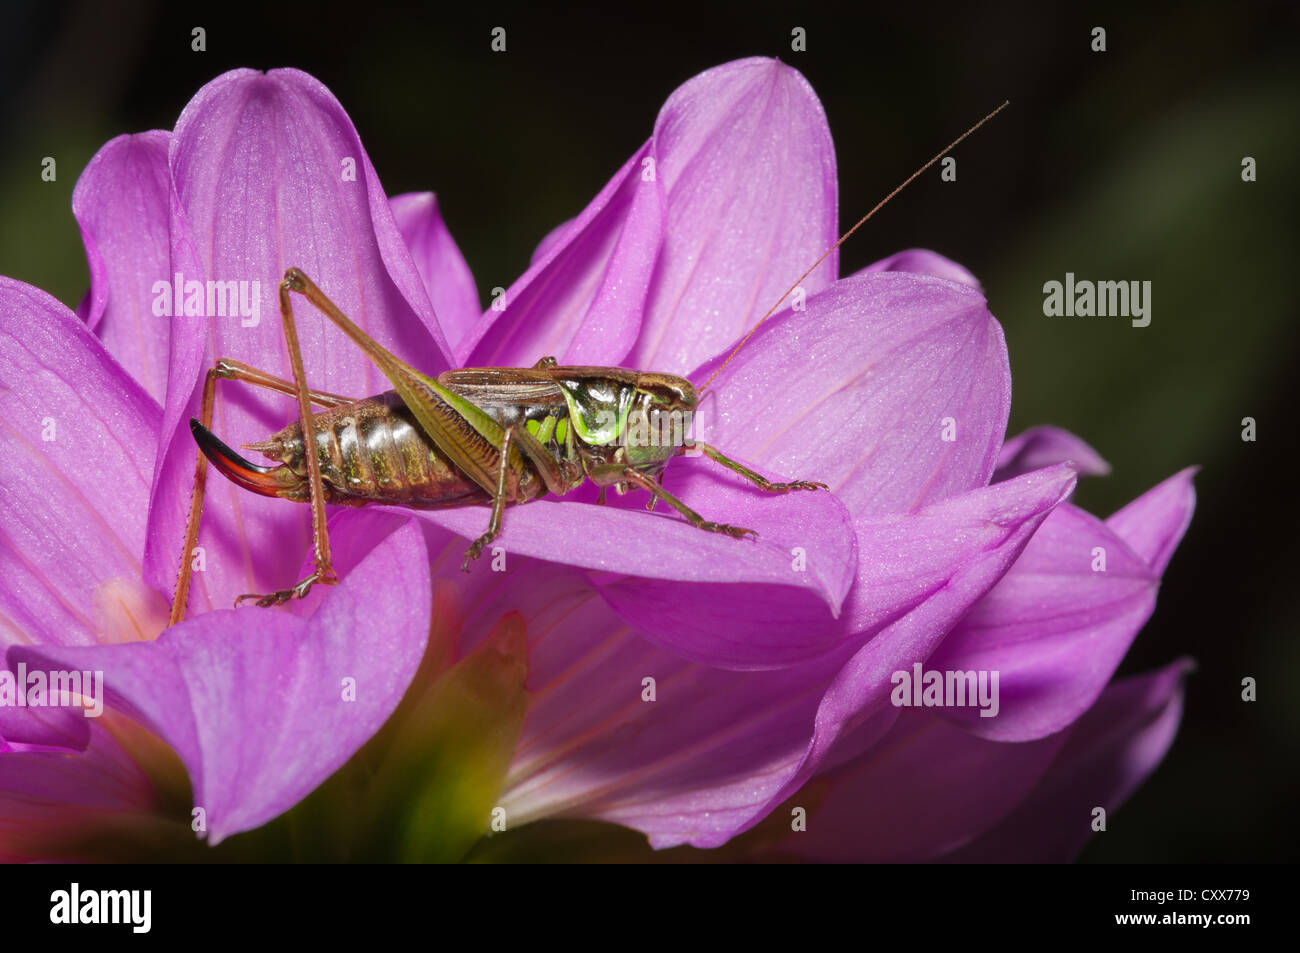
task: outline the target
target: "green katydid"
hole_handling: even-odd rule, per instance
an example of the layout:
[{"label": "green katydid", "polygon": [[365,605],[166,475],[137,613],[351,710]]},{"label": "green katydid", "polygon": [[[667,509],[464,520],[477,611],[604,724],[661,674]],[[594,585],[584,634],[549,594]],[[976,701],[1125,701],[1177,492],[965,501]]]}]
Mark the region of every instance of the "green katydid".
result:
[{"label": "green katydid", "polygon": [[[191,572],[190,554],[196,545],[209,461],[238,486],[256,493],[311,504],[314,571],[289,589],[238,598],[269,606],[305,596],[314,584],[337,584],[331,561],[325,506],[375,504],[434,508],[491,505],[487,530],[469,545],[462,568],[466,569],[499,534],[505,507],[550,495],[561,496],[590,480],[602,490],[640,488],[672,507],[696,528],[740,538],[755,531],[707,520],[661,486],[659,478],[671,459],[687,450],[680,423],[691,416],[707,386],[800,283],[889,200],[1006,106],[1005,102],[917,170],[853,226],[805,272],[740,341],[699,391],[681,376],[609,367],[566,367],[547,356],[530,368],[464,368],[429,377],[397,358],[357,326],[298,268],[289,268],[277,290],[293,380],[286,380],[223,357],[206,374],[200,414],[190,425],[199,448],[185,544],[171,612],[171,625],[184,617]],[[387,378],[393,390],[359,400],[309,388],[306,380],[290,295],[300,294],[349,337]],[[298,420],[266,440],[247,446],[278,462],[273,468],[251,464],[211,433],[216,380],[237,380],[297,398]],[[772,482],[706,443],[692,442],[695,449],[764,490],[777,493],[827,488],[813,481]],[[316,452],[307,452],[303,434],[313,434]]]}]

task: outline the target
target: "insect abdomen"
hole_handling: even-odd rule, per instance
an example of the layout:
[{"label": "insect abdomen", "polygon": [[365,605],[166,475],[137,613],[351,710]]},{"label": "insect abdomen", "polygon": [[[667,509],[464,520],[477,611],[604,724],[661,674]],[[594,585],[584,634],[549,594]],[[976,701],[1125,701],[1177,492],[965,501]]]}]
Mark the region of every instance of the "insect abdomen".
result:
[{"label": "insect abdomen", "polygon": [[[329,503],[359,505],[370,503],[424,507],[451,507],[490,500],[489,495],[451,463],[423,436],[403,402],[392,391],[381,395],[313,414],[322,478]],[[295,422],[263,443],[250,445],[305,477],[307,472],[299,423]]]}]

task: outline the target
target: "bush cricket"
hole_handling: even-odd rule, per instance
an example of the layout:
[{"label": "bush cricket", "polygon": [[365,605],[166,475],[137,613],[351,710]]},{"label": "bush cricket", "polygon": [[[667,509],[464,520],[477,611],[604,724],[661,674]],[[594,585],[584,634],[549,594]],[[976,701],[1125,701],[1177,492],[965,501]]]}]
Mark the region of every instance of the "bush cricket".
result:
[{"label": "bush cricket", "polygon": [[[659,480],[669,461],[687,449],[680,440],[660,441],[657,419],[688,419],[712,381],[801,282],[886,203],[1007,105],[1005,101],[907,178],[831,246],[752,327],[698,391],[685,377],[613,367],[568,367],[547,356],[530,368],[463,368],[428,377],[395,356],[358,327],[298,268],[289,268],[277,290],[293,380],[285,380],[231,359],[219,358],[205,376],[199,419],[189,422],[199,449],[186,536],[169,625],[184,617],[209,461],[234,484],[255,493],[311,505],[315,570],[292,587],[264,595],[240,595],[264,608],[305,596],[314,584],[337,584],[330,553],[325,506],[375,504],[427,508],[490,505],[487,530],[468,546],[462,569],[466,570],[500,532],[505,507],[551,495],[562,496],[589,480],[600,488],[599,503],[610,485],[622,494],[635,487],[650,492],[649,509],[662,499],[696,528],[740,538],[755,531],[709,521],[666,490]],[[311,389],[305,376],[290,294],[301,295],[353,341],[387,378],[393,390],[359,399]],[[277,462],[269,467],[249,463],[211,432],[217,380],[239,381],[297,398],[298,419],[264,441],[245,446]],[[709,445],[694,440],[693,448],[768,492],[826,489],[825,484],[803,480],[772,482]],[[310,434],[316,450],[309,453],[303,434]]]}]

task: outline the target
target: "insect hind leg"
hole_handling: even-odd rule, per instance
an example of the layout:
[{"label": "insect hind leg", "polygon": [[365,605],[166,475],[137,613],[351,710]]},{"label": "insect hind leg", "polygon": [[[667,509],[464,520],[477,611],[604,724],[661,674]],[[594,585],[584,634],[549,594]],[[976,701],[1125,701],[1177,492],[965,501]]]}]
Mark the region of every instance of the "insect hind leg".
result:
[{"label": "insect hind leg", "polygon": [[[195,473],[185,539],[168,625],[174,625],[183,620],[187,605],[193,566],[192,560],[196,546],[206,486],[209,460],[201,448],[197,454]],[[244,363],[222,356],[208,371],[205,377],[200,410],[200,422],[205,431],[212,428],[217,380],[236,381],[290,395],[297,394],[295,385]],[[311,401],[326,408],[352,402],[353,399],[321,391],[309,390],[308,395]]]},{"label": "insect hind leg", "polygon": [[[254,601],[258,606],[267,607],[281,604],[292,598],[304,598],[315,584],[335,585],[340,581],[332,567],[325,505],[325,494],[318,453],[305,452],[313,534],[314,571],[292,587],[267,594],[242,594],[234,601],[237,606],[247,601]],[[299,410],[299,422],[305,443],[313,432],[312,393],[308,387],[290,297],[290,290],[299,290],[292,268],[278,287],[279,302],[284,334],[293,376],[292,386],[282,380],[277,383],[291,389],[282,391],[296,396]]]}]

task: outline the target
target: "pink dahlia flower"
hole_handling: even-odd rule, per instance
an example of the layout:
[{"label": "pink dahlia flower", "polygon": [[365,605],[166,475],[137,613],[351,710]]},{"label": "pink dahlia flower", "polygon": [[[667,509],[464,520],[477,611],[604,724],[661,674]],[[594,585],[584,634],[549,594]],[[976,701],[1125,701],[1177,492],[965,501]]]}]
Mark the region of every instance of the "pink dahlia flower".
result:
[{"label": "pink dahlia flower", "polygon": [[[321,83],[295,70],[226,73],[198,92],[173,130],[114,139],[90,163],[73,198],[93,277],[80,319],[43,293],[6,279],[0,293],[0,631],[10,668],[103,670],[109,712],[89,725],[76,710],[0,710],[0,856],[103,856],[121,830],[144,831],[167,850],[201,832],[209,844],[270,823],[331,777],[293,816],[313,818],[334,857],[459,857],[485,832],[554,817],[604,820],[642,831],[653,846],[719,847],[769,817],[789,834],[762,842],[763,855],[840,859],[1069,859],[1085,841],[1094,806],[1112,810],[1157,766],[1177,730],[1184,664],[1110,684],[1119,662],[1153,609],[1160,578],[1192,515],[1191,471],[1177,474],[1104,521],[1068,502],[1077,476],[1107,469],[1082,440],[1046,427],[1004,442],[1012,382],[1003,333],[971,273],[932,252],[909,251],[840,279],[834,254],[711,382],[695,434],[771,477],[823,480],[832,492],[767,496],[703,459],[681,458],[665,475],[670,490],[708,518],[757,529],[756,542],[703,533],[629,495],[599,507],[590,488],[506,511],[502,566],[460,573],[460,554],[485,525],[484,509],[341,511],[330,522],[341,585],[280,610],[229,609],[235,595],[277,589],[299,578],[311,552],[306,507],[251,496],[211,475],[188,620],[163,632],[181,551],[195,449],[188,428],[205,370],[220,356],[288,376],[274,293],[278,276],[297,265],[381,344],[430,374],[455,366],[529,365],[544,357],[681,374],[701,385],[785,288],[837,239],[837,172],[828,125],[808,82],[778,61],[750,58],[703,72],[668,98],[647,141],[581,213],[543,239],[528,270],[482,314],[473,280],[429,193],[388,199],[347,115]],[[387,389],[381,375],[334,328],[303,305],[297,322],[312,386],[360,398]],[[899,704],[896,674],[915,670],[998,673],[997,709]],[[219,317],[155,316],[157,282],[261,282],[257,307]],[[260,440],[294,416],[288,399],[221,383],[214,428],[231,444]],[[275,823],[242,841],[281,857]]]}]

